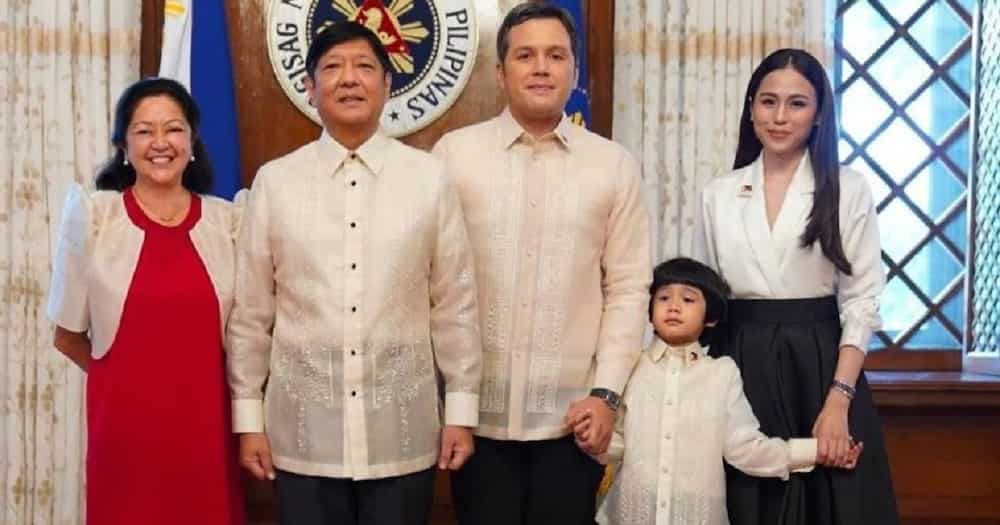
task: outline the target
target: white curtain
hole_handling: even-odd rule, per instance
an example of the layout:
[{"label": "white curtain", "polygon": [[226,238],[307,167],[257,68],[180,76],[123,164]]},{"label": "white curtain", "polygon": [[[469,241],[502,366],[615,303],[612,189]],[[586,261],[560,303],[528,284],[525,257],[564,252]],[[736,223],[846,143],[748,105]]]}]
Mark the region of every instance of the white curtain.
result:
[{"label": "white curtain", "polygon": [[813,53],[825,64],[831,55],[829,23],[832,19],[832,1],[809,0],[616,0],[615,8],[614,138],[639,157],[643,170],[645,202],[654,218],[654,261],[690,252],[700,189],[714,175],[727,172],[732,167],[745,88],[754,68],[768,53],[783,47],[801,47]]},{"label": "white curtain", "polygon": [[110,120],[115,100],[125,85],[139,77],[140,2],[133,0],[0,0],[0,175],[0,352],[0,525],[78,524],[83,522],[84,383],[82,374],[52,347],[52,326],[43,315],[50,273],[50,258],[64,193],[70,182],[91,182],[97,165],[109,155]]}]

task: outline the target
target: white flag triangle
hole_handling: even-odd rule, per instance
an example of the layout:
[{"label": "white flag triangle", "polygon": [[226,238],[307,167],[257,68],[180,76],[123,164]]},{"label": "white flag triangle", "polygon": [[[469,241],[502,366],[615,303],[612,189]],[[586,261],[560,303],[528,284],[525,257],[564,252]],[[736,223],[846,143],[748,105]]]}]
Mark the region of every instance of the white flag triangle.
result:
[{"label": "white flag triangle", "polygon": [[192,13],[193,5],[193,0],[166,0],[164,10],[164,23],[159,76],[175,79],[191,91],[191,59],[193,19]]}]

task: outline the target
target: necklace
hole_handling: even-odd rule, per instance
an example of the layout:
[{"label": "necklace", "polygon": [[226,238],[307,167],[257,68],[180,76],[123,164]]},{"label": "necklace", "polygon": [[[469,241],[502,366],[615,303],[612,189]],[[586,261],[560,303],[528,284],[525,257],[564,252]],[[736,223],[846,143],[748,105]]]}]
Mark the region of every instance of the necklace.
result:
[{"label": "necklace", "polygon": [[152,216],[162,224],[171,225],[175,223],[179,216],[187,210],[189,202],[184,204],[172,213],[168,215],[164,215],[152,209],[140,196],[135,185],[132,188],[132,193],[138,203],[144,212]]}]

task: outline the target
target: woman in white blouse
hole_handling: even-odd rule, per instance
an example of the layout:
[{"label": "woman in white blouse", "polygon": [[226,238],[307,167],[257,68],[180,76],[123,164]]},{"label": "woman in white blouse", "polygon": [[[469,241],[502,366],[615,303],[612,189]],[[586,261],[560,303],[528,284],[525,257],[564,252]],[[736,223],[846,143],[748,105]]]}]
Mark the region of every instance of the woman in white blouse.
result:
[{"label": "woman in white blouse", "polygon": [[820,467],[808,474],[793,474],[789,481],[754,478],[731,469],[727,472],[727,496],[730,520],[737,525],[811,524],[890,525],[899,523],[880,423],[861,369],[871,334],[880,327],[879,300],[884,284],[876,211],[870,189],[862,175],[838,165],[836,117],[832,89],[821,64],[804,50],[782,49],[766,57],[751,77],[743,109],[738,149],[732,173],[714,180],[704,189],[701,228],[694,255],[719,271],[733,289],[729,321],[717,330],[711,347],[711,355],[732,357],[741,368],[745,392],[765,434],[780,437],[812,435],[818,439],[818,463],[841,464],[854,440],[865,442],[865,450],[854,472]]},{"label": "woman in white blouse", "polygon": [[244,520],[242,486],[231,429],[221,333],[233,301],[235,207],[229,202],[199,194],[209,191],[213,176],[204,147],[198,137],[199,111],[187,89],[171,79],[148,78],[127,87],[117,103],[112,141],[116,152],[98,174],[95,193],[71,188],[63,212],[47,312],[55,325],[54,346],[87,373],[87,524],[242,524]]}]

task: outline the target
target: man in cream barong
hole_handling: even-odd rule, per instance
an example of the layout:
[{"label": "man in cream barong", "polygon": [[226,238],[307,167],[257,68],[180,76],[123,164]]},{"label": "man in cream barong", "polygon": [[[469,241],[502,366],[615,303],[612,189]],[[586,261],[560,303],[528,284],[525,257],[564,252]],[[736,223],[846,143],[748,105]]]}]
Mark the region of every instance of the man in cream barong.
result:
[{"label": "man in cream barong", "polygon": [[[254,182],[237,247],[237,284],[227,343],[235,431],[241,434],[241,462],[255,477],[275,479],[280,519],[285,524],[308,525],[340,522],[366,524],[426,524],[433,494],[434,467],[458,470],[474,451],[471,430],[478,422],[481,353],[473,262],[457,194],[444,175],[442,163],[378,132],[379,120],[391,83],[389,58],[376,36],[359,24],[344,21],[317,33],[307,54],[307,91],[325,126],[321,138],[261,167]],[[444,425],[441,429],[437,374],[444,383]]]},{"label": "man in cream barong", "polygon": [[[479,426],[475,429],[477,455],[454,476],[453,491],[458,518],[462,525],[532,525],[593,524],[595,494],[604,469],[587,454],[603,454],[610,440],[620,396],[641,350],[651,270],[648,217],[639,200],[640,177],[637,162],[624,148],[573,124],[563,112],[578,74],[576,32],[572,18],[565,10],[542,2],[527,2],[511,9],[501,25],[497,36],[498,80],[507,97],[508,107],[496,118],[448,134],[434,147],[458,187],[476,261],[483,336],[483,366]],[[589,416],[592,427],[579,442],[570,434],[573,423]]]}]

